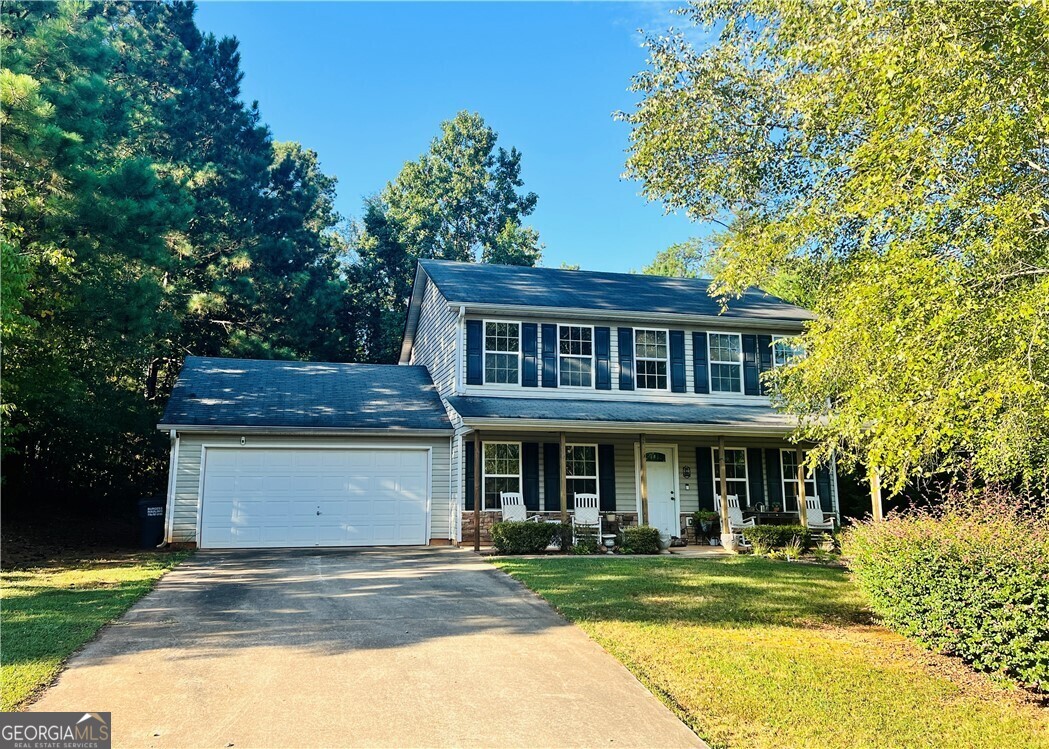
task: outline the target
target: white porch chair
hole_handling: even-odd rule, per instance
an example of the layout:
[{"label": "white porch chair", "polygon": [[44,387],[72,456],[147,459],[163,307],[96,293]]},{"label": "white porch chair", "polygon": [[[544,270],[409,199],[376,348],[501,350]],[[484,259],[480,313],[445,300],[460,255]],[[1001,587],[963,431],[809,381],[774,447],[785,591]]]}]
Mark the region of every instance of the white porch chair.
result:
[{"label": "white porch chair", "polygon": [[527,516],[527,510],[523,500],[522,494],[518,492],[500,492],[500,507],[503,521],[526,521],[532,519]]},{"label": "white porch chair", "polygon": [[573,543],[578,539],[577,528],[583,528],[592,533],[600,545],[602,541],[602,521],[599,504],[599,499],[597,494],[576,493],[574,497],[574,508],[572,516],[573,536]]},{"label": "white porch chair", "polygon": [[832,515],[828,518],[822,510],[820,500],[818,496],[806,496],[806,515],[807,527],[811,530],[818,531],[833,532],[835,528],[835,517]]},{"label": "white porch chair", "polygon": [[754,517],[744,519],[737,494],[727,496],[728,504],[728,510],[730,530],[734,533],[744,533],[746,528],[753,528],[758,524]]}]

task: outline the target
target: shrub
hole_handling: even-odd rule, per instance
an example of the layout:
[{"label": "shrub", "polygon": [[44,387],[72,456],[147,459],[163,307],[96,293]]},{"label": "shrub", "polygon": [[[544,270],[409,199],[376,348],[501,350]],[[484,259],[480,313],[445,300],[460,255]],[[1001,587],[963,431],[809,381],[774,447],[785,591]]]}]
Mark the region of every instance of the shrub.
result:
[{"label": "shrub", "polygon": [[878,522],[861,522],[844,533],[841,546],[855,579],[885,624],[935,650],[958,656],[977,669],[1001,673],[1039,690],[1049,690],[1049,517],[1044,508],[1033,513],[1013,497],[984,495],[979,501],[966,505],[955,499],[937,511],[913,511]]},{"label": "shrub", "polygon": [[554,542],[560,550],[568,552],[573,545],[574,529],[573,524],[569,521],[567,522],[560,522],[553,525],[554,531]]},{"label": "shrub", "polygon": [[530,521],[506,521],[493,524],[491,531],[492,542],[497,551],[502,554],[533,554],[543,552],[550,543],[552,543],[559,530],[559,525]]},{"label": "shrub", "polygon": [[599,553],[602,547],[596,537],[588,536],[579,538],[575,544],[571,548],[571,553],[575,555],[590,555]]},{"label": "shrub", "polygon": [[661,549],[659,529],[646,525],[626,527],[623,531],[623,547],[637,554],[658,554]]},{"label": "shrub", "polygon": [[802,525],[759,525],[752,528],[747,528],[744,532],[744,536],[754,547],[756,553],[763,553],[763,551],[782,550],[794,543],[794,539],[798,539],[802,552],[812,547],[812,533]]}]

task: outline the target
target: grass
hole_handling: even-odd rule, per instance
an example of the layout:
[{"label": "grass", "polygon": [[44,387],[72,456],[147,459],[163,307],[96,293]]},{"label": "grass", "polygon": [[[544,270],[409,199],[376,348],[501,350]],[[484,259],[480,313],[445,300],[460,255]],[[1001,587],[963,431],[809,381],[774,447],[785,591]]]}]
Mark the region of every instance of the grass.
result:
[{"label": "grass", "polygon": [[1049,712],[1024,694],[995,683],[948,658],[925,651],[875,624],[844,570],[746,557],[719,559],[672,559],[664,558],[494,560],[495,564],[541,595],[625,665],[713,747],[820,747],[825,749],[871,747],[1049,747]]},{"label": "grass", "polygon": [[97,633],[101,627],[120,616],[136,601],[150,590],[161,576],[188,555],[184,551],[164,554],[139,554],[112,561],[70,562],[44,568],[4,571],[0,576],[0,709],[6,711],[18,709],[54,679],[69,656]]}]

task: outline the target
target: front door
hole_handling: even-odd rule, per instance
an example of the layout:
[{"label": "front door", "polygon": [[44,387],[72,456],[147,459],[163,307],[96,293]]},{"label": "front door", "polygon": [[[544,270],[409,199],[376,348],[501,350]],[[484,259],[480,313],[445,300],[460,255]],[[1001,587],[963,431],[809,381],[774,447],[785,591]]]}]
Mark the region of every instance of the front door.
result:
[{"label": "front door", "polygon": [[680,534],[679,523],[675,493],[675,480],[676,476],[675,453],[672,449],[647,447],[645,455],[648,495],[649,517],[648,524],[659,529],[662,536],[666,539]]}]

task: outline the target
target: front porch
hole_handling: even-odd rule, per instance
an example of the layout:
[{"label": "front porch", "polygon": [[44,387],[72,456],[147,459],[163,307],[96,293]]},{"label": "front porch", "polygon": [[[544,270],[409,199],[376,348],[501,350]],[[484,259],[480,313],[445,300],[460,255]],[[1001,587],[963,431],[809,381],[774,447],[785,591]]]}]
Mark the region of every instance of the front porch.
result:
[{"label": "front porch", "polygon": [[[575,492],[598,494],[605,534],[642,522],[659,528],[664,536],[686,538],[691,545],[697,542],[690,516],[699,509],[722,513],[723,501],[730,496],[737,497],[744,516],[758,516],[758,522],[801,522],[798,497],[817,497],[821,512],[838,518],[838,500],[833,465],[806,473],[802,482],[798,470],[798,449],[782,434],[723,435],[708,433],[648,433],[601,430],[571,431],[465,429],[456,439],[461,509],[456,519],[459,542],[476,546],[489,544],[489,528],[501,519],[499,492],[521,492],[529,515],[538,515],[553,520],[571,517]],[[723,530],[716,523],[703,538],[717,540]]]}]

